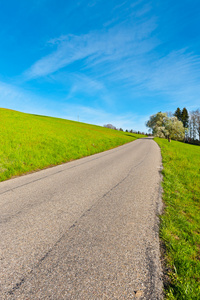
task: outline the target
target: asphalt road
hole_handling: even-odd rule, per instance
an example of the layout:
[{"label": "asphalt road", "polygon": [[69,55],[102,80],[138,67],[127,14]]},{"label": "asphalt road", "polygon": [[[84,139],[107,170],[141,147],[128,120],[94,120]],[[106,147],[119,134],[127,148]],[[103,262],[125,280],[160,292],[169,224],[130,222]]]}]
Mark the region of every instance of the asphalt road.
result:
[{"label": "asphalt road", "polygon": [[159,147],[152,139],[140,139],[115,149],[65,164],[0,183],[0,299],[128,299],[162,299],[162,276],[160,260],[158,228],[158,215],[161,207],[160,190],[160,179],[161,157]]}]

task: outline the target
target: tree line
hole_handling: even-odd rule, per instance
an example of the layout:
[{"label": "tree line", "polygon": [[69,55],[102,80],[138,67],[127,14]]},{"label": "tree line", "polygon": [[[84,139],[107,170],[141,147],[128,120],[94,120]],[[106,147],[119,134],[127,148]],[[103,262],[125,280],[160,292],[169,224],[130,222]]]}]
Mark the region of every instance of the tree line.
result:
[{"label": "tree line", "polygon": [[178,119],[178,120],[182,121],[184,127],[188,129],[186,130],[185,135],[185,142],[196,144],[200,144],[200,111],[199,109],[192,111],[188,113],[187,109],[185,108],[181,111],[182,110],[178,107],[174,114]]},{"label": "tree line", "polygon": [[178,107],[174,113],[175,114],[169,113],[165,113],[159,112],[156,114],[151,116],[149,120],[147,121],[146,126],[152,130],[153,135],[160,137],[168,138],[169,143],[173,139],[195,144],[200,144],[200,110],[198,109],[189,113],[185,106],[182,110]]},{"label": "tree line", "polygon": [[127,129],[125,130],[121,128],[116,128],[114,125],[110,124],[106,124],[104,125],[103,126],[103,127],[111,129],[120,131],[124,131],[128,133],[128,132],[131,133],[140,134],[144,135],[148,135],[149,134],[140,131],[132,130],[134,129],[129,130]]}]

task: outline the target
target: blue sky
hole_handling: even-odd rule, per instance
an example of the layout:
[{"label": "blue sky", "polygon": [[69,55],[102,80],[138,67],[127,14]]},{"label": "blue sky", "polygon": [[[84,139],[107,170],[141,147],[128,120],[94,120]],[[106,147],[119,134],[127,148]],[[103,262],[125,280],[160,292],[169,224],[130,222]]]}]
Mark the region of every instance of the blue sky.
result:
[{"label": "blue sky", "polygon": [[25,0],[2,0],[0,6],[0,106],[20,111],[77,120],[88,123],[100,125],[111,123],[119,128],[146,131],[145,123],[151,115],[159,111],[170,111],[174,112],[177,107],[185,107],[190,111],[200,107],[200,4],[199,0],[134,1],[102,0],[66,0]]}]

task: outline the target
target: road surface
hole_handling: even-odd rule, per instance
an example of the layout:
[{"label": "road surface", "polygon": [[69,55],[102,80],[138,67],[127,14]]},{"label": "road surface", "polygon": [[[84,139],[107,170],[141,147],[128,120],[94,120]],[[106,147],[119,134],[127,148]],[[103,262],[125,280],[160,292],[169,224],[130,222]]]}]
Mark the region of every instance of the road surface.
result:
[{"label": "road surface", "polygon": [[162,274],[160,260],[158,228],[159,224],[158,216],[161,205],[160,190],[160,179],[161,157],[159,147],[152,139],[147,138],[138,140],[111,150],[75,161],[17,178],[0,183],[0,289],[1,299],[129,299],[162,299]]}]

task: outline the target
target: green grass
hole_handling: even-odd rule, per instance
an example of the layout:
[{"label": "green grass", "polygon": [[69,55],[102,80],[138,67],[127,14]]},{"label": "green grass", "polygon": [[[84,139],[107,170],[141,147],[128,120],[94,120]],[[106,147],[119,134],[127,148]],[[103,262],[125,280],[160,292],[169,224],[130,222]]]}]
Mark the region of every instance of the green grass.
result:
[{"label": "green grass", "polygon": [[169,282],[166,289],[166,299],[196,299],[200,299],[200,204],[200,147],[179,142],[173,141],[170,143],[164,139],[154,138],[160,147],[163,159],[163,187],[164,191],[163,196],[165,207],[164,213],[161,217],[161,223],[160,234],[161,238],[164,242],[166,250],[165,255],[165,259]]},{"label": "green grass", "polygon": [[32,171],[59,164],[107,150],[132,141],[143,136],[134,134],[117,131],[93,125],[56,118],[27,114],[6,109],[0,108],[0,181]]}]

